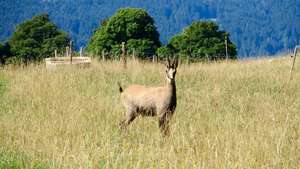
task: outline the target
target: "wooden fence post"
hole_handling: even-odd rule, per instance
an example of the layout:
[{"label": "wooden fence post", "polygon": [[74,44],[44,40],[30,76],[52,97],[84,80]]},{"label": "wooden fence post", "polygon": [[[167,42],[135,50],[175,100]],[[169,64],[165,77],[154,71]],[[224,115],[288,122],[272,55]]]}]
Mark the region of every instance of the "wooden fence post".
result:
[{"label": "wooden fence post", "polygon": [[122,42],[122,59],[121,59],[123,63],[123,67],[126,68],[126,53],[125,42]]},{"label": "wooden fence post", "polygon": [[208,62],[210,60],[208,55],[209,54],[205,53],[205,61]]},{"label": "wooden fence post", "polygon": [[136,58],[135,57],[135,48],[133,48],[132,55],[132,59],[134,62]]},{"label": "wooden fence post", "polygon": [[226,56],[226,60],[227,62],[229,58],[228,53],[228,42],[227,38],[228,38],[226,33],[225,38],[225,46],[226,54],[225,52]]},{"label": "wooden fence post", "polygon": [[69,53],[71,57],[72,55],[72,41],[70,41],[69,50],[70,50]]},{"label": "wooden fence post", "polygon": [[69,53],[70,57],[70,61],[72,64],[73,59],[72,52],[72,41],[70,41]]},{"label": "wooden fence post", "polygon": [[105,52],[106,51],[102,50],[102,60],[104,63],[105,59]]},{"label": "wooden fence post", "polygon": [[187,63],[189,66],[190,62],[190,55],[188,53],[187,58]]},{"label": "wooden fence post", "polygon": [[69,57],[69,47],[67,45],[66,50],[66,57]]},{"label": "wooden fence post", "polygon": [[57,58],[57,50],[54,51],[55,55],[55,58]]},{"label": "wooden fence post", "polygon": [[83,47],[80,47],[80,57],[83,57]]},{"label": "wooden fence post", "polygon": [[290,71],[290,76],[289,80],[291,80],[292,79],[292,75],[295,64],[297,53],[298,48],[300,48],[300,46],[296,46],[294,50],[293,58],[292,65]]}]

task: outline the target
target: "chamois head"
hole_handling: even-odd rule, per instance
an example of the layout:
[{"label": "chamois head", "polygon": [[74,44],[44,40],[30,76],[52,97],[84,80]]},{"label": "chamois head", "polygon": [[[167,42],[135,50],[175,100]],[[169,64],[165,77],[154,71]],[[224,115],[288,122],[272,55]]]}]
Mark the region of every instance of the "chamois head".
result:
[{"label": "chamois head", "polygon": [[166,65],[165,63],[166,67],[166,77],[169,82],[175,81],[176,70],[178,65],[178,59],[174,57],[172,61],[172,64],[169,58],[167,56]]}]

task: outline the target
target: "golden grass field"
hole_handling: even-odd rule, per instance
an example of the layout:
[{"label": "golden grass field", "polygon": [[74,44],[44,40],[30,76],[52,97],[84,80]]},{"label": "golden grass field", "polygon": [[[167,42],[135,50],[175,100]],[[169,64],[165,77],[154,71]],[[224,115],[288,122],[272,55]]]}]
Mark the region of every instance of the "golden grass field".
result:
[{"label": "golden grass field", "polygon": [[118,122],[122,119],[124,109],[120,102],[120,96],[117,85],[118,80],[124,87],[134,83],[155,86],[163,85],[165,81],[165,69],[162,64],[142,63],[134,63],[130,61],[126,70],[122,68],[122,64],[118,62],[93,62],[90,68],[67,67],[52,71],[47,71],[44,65],[31,65],[27,67],[8,67],[0,68],[0,80],[3,84],[0,99],[0,169],[12,165],[19,166],[18,159],[23,160],[20,165],[26,168],[74,169],[129,168],[141,169],[146,168],[174,168],[183,169],[187,168],[218,169],[300,169],[300,68],[299,59],[296,65],[293,80],[289,81],[289,74],[291,58],[285,57],[270,60],[266,59],[243,61],[184,65],[179,65],[176,81],[177,85],[177,108],[171,123],[171,135],[168,139],[162,137],[159,130],[157,119],[152,117],[138,118],[130,125],[127,131],[122,133],[117,126]]}]

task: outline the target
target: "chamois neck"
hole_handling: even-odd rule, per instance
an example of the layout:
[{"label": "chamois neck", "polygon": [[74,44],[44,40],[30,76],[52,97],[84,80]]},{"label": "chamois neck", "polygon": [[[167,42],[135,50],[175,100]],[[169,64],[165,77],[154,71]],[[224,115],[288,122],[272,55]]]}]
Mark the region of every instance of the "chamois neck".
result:
[{"label": "chamois neck", "polygon": [[170,109],[173,113],[175,109],[177,104],[177,100],[176,87],[175,81],[174,79],[170,80],[168,78],[167,85],[168,86],[166,86],[169,93],[169,95],[168,95],[170,100],[169,101],[169,105],[168,109]]},{"label": "chamois neck", "polygon": [[176,84],[174,79],[168,79],[167,82],[167,89],[168,87],[175,96],[176,94]]}]

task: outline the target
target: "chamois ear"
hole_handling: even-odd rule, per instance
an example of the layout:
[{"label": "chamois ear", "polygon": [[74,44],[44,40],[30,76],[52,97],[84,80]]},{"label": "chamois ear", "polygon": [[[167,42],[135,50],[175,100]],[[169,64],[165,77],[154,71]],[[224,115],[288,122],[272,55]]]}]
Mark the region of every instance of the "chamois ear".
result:
[{"label": "chamois ear", "polygon": [[166,67],[169,68],[170,68],[170,61],[169,57],[167,57],[165,63]]},{"label": "chamois ear", "polygon": [[175,70],[178,66],[178,59],[179,58],[175,57],[173,59],[173,67]]}]

